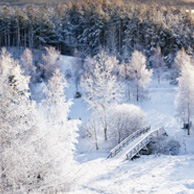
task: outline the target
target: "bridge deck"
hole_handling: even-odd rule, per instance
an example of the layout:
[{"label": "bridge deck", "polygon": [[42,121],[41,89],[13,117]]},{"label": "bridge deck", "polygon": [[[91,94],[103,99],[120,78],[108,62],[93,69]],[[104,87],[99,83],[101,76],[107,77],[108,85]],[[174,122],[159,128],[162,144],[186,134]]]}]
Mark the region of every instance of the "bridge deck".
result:
[{"label": "bridge deck", "polygon": [[159,128],[159,129],[148,131],[147,133],[143,134],[132,140],[129,144],[124,147],[121,148],[117,154],[117,155],[113,156],[116,158],[121,158],[125,159],[127,156],[127,159],[131,159],[136,155],[138,154],[140,150],[144,148],[152,139],[153,138],[159,136],[167,134],[163,128]]}]

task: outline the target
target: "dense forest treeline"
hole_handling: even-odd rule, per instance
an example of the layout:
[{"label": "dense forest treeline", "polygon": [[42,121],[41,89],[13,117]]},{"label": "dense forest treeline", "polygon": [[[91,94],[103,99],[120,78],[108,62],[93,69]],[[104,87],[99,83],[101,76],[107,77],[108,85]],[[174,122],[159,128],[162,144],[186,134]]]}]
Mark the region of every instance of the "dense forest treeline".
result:
[{"label": "dense forest treeline", "polygon": [[89,55],[93,56],[103,49],[111,54],[117,55],[118,58],[122,59],[129,60],[134,50],[137,49],[141,51],[149,58],[155,53],[157,46],[161,46],[161,51],[167,65],[171,64],[178,50],[183,46],[188,54],[193,54],[194,46],[194,14],[185,8],[181,8],[170,6],[162,6],[156,3],[152,4],[125,2],[121,0],[101,0],[99,1],[86,0],[82,1],[61,3],[50,6],[45,4],[40,6],[30,5],[23,7],[0,6],[0,46],[11,47],[11,46],[18,47],[41,48],[50,45],[55,47],[63,53],[61,54],[72,55],[78,54],[84,56]]},{"label": "dense forest treeline", "polygon": [[[192,7],[193,9],[194,5],[194,1],[192,0],[124,0],[124,2],[137,2],[137,1],[142,3],[156,3],[164,5],[179,6]],[[28,4],[41,4],[45,3],[50,4],[61,3],[69,1],[75,2],[73,1],[79,1],[77,0],[29,0],[0,0],[0,5],[6,5],[8,4],[13,6],[14,5],[18,5],[20,6]],[[82,0],[78,0],[80,1]]]}]

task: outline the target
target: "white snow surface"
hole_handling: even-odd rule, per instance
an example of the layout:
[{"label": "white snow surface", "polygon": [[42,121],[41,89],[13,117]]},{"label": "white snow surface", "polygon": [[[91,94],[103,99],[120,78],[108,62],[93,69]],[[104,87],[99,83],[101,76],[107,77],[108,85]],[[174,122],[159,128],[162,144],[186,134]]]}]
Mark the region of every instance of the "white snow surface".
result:
[{"label": "white snow surface", "polygon": [[[81,136],[77,145],[77,151],[75,158],[79,166],[79,170],[76,175],[77,185],[69,194],[132,194],[140,193],[145,194],[151,193],[164,194],[194,194],[194,130],[191,131],[191,136],[187,135],[186,131],[182,129],[182,123],[177,120],[176,116],[176,112],[174,104],[174,100],[176,95],[177,86],[169,85],[168,81],[163,80],[159,86],[156,81],[153,79],[149,86],[149,99],[140,103],[134,102],[130,102],[141,107],[147,114],[152,128],[153,129],[164,126],[170,140],[171,139],[177,140],[181,145],[179,156],[163,155],[156,155],[142,156],[139,158],[129,162],[121,153],[122,158],[118,156],[107,160],[108,152],[104,150],[95,151],[85,147],[84,140]],[[71,109],[70,117],[74,119],[81,119],[83,123],[87,121],[91,113],[88,109],[87,105],[82,98],[77,99],[73,99],[74,104]],[[69,89],[67,91],[68,98],[73,98],[75,90],[75,87],[72,80],[68,80],[70,85]],[[70,63],[73,59],[69,57],[64,57],[65,60]],[[69,64],[65,67],[61,67],[64,72],[67,66],[71,68]]]},{"label": "white snow surface", "polygon": [[160,156],[143,156],[139,159],[131,161],[122,160],[113,158],[111,159],[100,158],[86,162],[80,164],[82,169],[80,174],[81,182],[81,186],[72,192],[72,194],[77,194],[88,193],[95,194],[99,193],[114,194],[123,194],[140,193],[144,194],[153,193],[166,194],[164,193],[172,194],[179,193],[184,194],[182,193],[194,194],[194,180],[193,176],[194,162],[194,155],[180,156],[166,156],[162,155]]}]

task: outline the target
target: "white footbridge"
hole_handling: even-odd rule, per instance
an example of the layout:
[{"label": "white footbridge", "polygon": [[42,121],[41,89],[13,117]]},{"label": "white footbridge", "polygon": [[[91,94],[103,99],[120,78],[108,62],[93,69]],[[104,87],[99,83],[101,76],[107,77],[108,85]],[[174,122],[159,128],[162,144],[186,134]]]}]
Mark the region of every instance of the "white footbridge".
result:
[{"label": "white footbridge", "polygon": [[163,136],[167,134],[163,127],[153,130],[152,131],[150,127],[146,127],[146,128],[139,130],[135,132],[126,138],[122,141],[110,151],[110,153],[108,157],[109,158],[116,157],[114,156],[118,155],[118,157],[124,156],[129,160],[133,159],[134,156],[138,155],[140,151],[144,148],[155,138]]}]

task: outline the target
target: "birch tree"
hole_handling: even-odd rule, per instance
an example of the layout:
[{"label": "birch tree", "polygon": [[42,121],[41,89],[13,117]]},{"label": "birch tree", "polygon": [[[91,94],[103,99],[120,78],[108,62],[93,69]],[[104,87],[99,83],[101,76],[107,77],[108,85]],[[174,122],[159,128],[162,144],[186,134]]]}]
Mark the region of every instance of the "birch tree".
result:
[{"label": "birch tree", "polygon": [[53,73],[55,72],[56,68],[59,68],[62,62],[62,60],[60,58],[60,52],[58,51],[53,47],[46,47],[46,52],[47,53],[42,55],[43,64],[40,64],[40,68],[42,72],[42,74],[45,79],[50,79],[48,78],[52,77]]},{"label": "birch tree", "polygon": [[163,69],[164,71],[165,64],[163,58],[161,54],[161,48],[159,47],[157,47],[155,53],[153,57],[153,62],[154,74],[156,75],[158,82],[159,85],[161,81],[161,76]]},{"label": "birch tree", "polygon": [[26,48],[23,53],[21,57],[21,60],[22,68],[24,72],[24,74],[31,77],[31,81],[33,82],[37,81],[38,73],[36,73],[36,68],[33,63],[33,55],[31,50],[27,48]]},{"label": "birch tree", "polygon": [[[84,100],[89,104],[89,108],[94,110],[98,112],[101,118],[101,122],[103,127],[104,135],[104,139],[107,140],[107,111],[110,105],[111,104],[119,102],[121,99],[121,93],[122,89],[119,85],[117,81],[117,77],[112,73],[115,66],[118,65],[118,60],[117,62],[116,57],[110,56],[108,56],[103,50],[101,53],[95,56],[93,60],[89,60],[93,68],[92,71],[87,72],[82,76],[81,83],[84,93]],[[90,65],[85,65],[88,66]]]},{"label": "birch tree", "polygon": [[144,55],[140,52],[136,50],[135,50],[132,56],[130,63],[130,67],[131,77],[134,83],[133,88],[134,94],[135,92],[136,99],[137,101],[145,95],[145,89],[146,85],[150,82],[151,78],[150,78],[152,74],[152,70],[150,70],[146,69],[146,59]]},{"label": "birch tree", "polygon": [[127,63],[123,61],[120,66],[119,72],[122,80],[124,81],[126,85],[126,89],[125,89],[127,100],[131,100],[131,92],[133,85],[133,79],[131,75],[133,74],[132,67],[131,69],[130,63],[127,62]]},{"label": "birch tree", "polygon": [[177,54],[174,60],[175,64],[175,71],[176,77],[179,77],[181,74],[182,68],[183,68],[189,64],[191,59],[190,59],[189,55],[186,54],[188,53],[186,53],[184,48],[182,48]]},{"label": "birch tree", "polygon": [[179,117],[183,122],[188,124],[188,135],[190,135],[190,122],[193,120],[194,116],[194,98],[193,100],[194,92],[194,81],[193,83],[194,77],[194,67],[186,60],[183,67],[181,69],[181,75],[178,79],[179,85],[178,91],[175,102],[177,113]]}]

